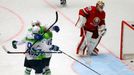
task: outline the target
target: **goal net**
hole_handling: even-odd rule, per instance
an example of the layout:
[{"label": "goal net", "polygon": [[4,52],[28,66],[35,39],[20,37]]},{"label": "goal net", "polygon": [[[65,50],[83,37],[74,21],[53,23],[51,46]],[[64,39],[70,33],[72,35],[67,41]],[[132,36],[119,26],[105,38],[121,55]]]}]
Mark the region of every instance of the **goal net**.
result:
[{"label": "goal net", "polygon": [[133,21],[129,22],[131,21],[122,21],[121,28],[121,35],[120,48],[120,59],[123,60],[130,59],[134,59],[134,21],[132,22]]}]

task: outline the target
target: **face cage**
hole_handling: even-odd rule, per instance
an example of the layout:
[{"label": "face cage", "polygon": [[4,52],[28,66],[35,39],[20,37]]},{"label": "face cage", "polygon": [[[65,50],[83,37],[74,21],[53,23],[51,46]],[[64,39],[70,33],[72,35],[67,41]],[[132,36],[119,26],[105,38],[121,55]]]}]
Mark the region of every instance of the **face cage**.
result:
[{"label": "face cage", "polygon": [[99,0],[96,4],[96,7],[100,7],[98,8],[102,9],[104,8],[104,2],[100,1]]},{"label": "face cage", "polygon": [[104,4],[96,4],[96,6],[97,10],[101,12],[102,10],[103,12]]}]

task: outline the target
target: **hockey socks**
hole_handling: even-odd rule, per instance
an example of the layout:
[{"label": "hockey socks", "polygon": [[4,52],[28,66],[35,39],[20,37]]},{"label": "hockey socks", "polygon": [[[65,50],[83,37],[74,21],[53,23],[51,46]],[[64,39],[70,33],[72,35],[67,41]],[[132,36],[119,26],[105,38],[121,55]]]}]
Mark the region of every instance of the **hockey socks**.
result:
[{"label": "hockey socks", "polygon": [[26,68],[25,71],[25,75],[30,75],[31,74],[31,70],[33,69],[29,68]]},{"label": "hockey socks", "polygon": [[51,75],[51,69],[50,71],[49,66],[46,66],[43,70],[43,75]]},{"label": "hockey socks", "polygon": [[45,75],[51,75],[51,71],[52,70],[49,69],[45,70],[46,71],[42,74]]}]

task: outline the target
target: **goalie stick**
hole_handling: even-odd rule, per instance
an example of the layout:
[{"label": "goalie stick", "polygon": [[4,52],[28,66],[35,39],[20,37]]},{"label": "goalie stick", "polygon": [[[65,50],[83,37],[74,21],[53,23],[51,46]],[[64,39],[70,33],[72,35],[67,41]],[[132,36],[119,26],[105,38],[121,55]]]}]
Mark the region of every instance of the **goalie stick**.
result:
[{"label": "goalie stick", "polygon": [[[47,32],[57,23],[58,19],[58,12],[56,10],[56,19],[54,23],[42,34],[42,36]],[[27,53],[28,49],[24,52],[12,52],[7,50],[7,49],[3,47],[4,50],[9,54],[23,54]],[[31,47],[37,42],[38,42],[38,40],[34,42]],[[55,52],[54,51],[54,53],[55,53]]]},{"label": "goalie stick", "polygon": [[[2,46],[3,50],[9,54],[25,54],[27,52],[11,52],[4,46]],[[51,51],[47,52],[38,52],[41,53],[62,53],[62,51],[55,51],[49,52]]]}]

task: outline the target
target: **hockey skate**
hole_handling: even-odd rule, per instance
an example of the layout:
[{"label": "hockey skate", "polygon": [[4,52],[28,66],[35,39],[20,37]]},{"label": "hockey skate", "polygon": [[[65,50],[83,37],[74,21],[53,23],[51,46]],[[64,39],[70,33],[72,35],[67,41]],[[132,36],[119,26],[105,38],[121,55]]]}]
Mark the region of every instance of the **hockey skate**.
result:
[{"label": "hockey skate", "polygon": [[82,50],[81,49],[77,55],[80,56],[85,56],[85,51]]},{"label": "hockey skate", "polygon": [[50,69],[46,69],[44,74],[42,75],[51,75],[51,70]]},{"label": "hockey skate", "polygon": [[88,50],[86,45],[85,48],[83,50],[79,50],[77,54],[76,52],[77,55],[82,56],[87,56],[88,54]]},{"label": "hockey skate", "polygon": [[61,3],[60,4],[64,6],[65,4],[66,6],[66,0],[60,0]]},{"label": "hockey skate", "polygon": [[91,54],[94,55],[98,55],[99,49],[97,48],[95,48]]}]

